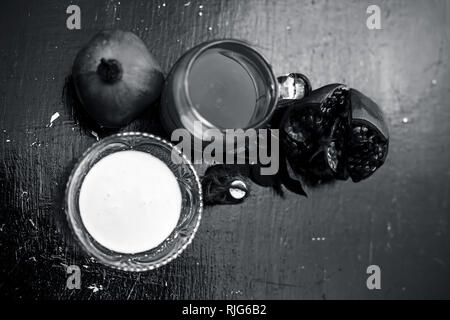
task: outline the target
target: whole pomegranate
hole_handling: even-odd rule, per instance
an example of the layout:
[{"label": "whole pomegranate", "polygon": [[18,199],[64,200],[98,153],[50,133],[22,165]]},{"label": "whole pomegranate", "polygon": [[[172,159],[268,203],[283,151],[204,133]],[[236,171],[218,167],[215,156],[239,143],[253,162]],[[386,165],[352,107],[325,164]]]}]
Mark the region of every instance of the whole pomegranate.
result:
[{"label": "whole pomegranate", "polygon": [[388,152],[389,138],[388,129],[382,112],[377,104],[357,90],[349,88],[342,84],[331,84],[314,91],[304,99],[291,102],[282,119],[280,129],[282,145],[288,161],[294,171],[304,177],[308,182],[315,183],[337,179],[345,180],[350,177],[354,182],[358,182],[371,176],[385,161]]},{"label": "whole pomegranate", "polygon": [[164,80],[160,65],[148,50],[145,44],[138,36],[131,32],[118,30],[105,30],[95,35],[78,54],[74,62],[72,70],[72,76],[77,94],[79,99],[90,116],[97,121],[100,126],[108,128],[118,128],[126,125],[133,120],[142,112],[156,101],[160,95]]}]

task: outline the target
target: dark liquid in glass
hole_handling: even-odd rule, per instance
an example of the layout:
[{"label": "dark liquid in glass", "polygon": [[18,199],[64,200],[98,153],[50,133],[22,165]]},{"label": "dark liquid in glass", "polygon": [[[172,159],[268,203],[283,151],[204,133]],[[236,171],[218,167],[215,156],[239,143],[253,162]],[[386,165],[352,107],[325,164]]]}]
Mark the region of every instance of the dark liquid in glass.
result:
[{"label": "dark liquid in glass", "polygon": [[267,92],[262,92],[258,100],[258,82],[263,81],[259,78],[259,74],[243,56],[236,52],[221,48],[212,48],[207,50],[198,57],[192,66],[188,76],[188,87],[190,98],[194,107],[200,114],[204,118],[212,124],[220,128],[228,129],[243,128],[249,127],[253,120],[257,115],[258,102],[266,103],[268,98]]}]

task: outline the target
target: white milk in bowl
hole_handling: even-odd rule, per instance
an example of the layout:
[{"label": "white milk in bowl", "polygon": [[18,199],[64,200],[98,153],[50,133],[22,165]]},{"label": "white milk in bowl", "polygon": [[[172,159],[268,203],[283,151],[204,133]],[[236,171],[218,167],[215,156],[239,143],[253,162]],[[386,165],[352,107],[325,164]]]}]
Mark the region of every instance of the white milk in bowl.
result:
[{"label": "white milk in bowl", "polygon": [[141,151],[120,151],[107,156],[95,164],[87,174],[81,186],[79,198],[79,208],[82,221],[89,234],[101,245],[113,251],[128,254],[140,253],[156,247],[164,241],[174,230],[180,217],[182,198],[181,192],[176,177],[165,163],[152,155]]}]

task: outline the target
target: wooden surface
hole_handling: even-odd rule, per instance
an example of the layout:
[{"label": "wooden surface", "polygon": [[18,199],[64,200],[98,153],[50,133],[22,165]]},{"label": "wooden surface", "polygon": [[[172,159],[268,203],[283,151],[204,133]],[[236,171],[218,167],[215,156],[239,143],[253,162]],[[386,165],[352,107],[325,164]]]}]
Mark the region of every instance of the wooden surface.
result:
[{"label": "wooden surface", "polygon": [[[239,299],[450,298],[450,241],[449,226],[450,172],[449,165],[450,107],[449,39],[450,1],[299,1],[187,1],[94,1],[55,1],[1,1],[0,10],[0,294],[15,299]],[[272,191],[255,186],[253,195],[244,205],[207,208],[194,243],[177,260],[153,272],[138,274],[115,271],[98,264],[86,257],[67,230],[63,205],[64,186],[74,163],[95,140],[88,126],[77,120],[77,111],[67,107],[61,100],[65,80],[77,52],[95,33],[104,28],[119,28],[136,32],[159,60],[166,72],[187,49],[206,40],[228,37],[249,40],[271,62],[276,74],[300,71],[310,77],[315,88],[336,81],[343,82],[364,92],[380,104],[388,116],[391,133],[390,155],[384,167],[368,180],[358,184],[347,182],[312,190],[308,199],[288,193],[285,199],[278,198]],[[366,268],[372,264],[380,265],[382,272],[382,291],[369,291],[366,286]],[[81,7],[82,29],[74,32],[66,28],[66,8],[71,2]],[[78,264],[82,271],[82,290],[66,290],[66,265]],[[378,4],[382,11],[382,30],[369,31],[366,25],[368,4]],[[151,110],[124,130],[139,130],[161,134],[158,124],[149,120],[155,112]],[[62,115],[48,128],[51,115],[57,112]]]}]

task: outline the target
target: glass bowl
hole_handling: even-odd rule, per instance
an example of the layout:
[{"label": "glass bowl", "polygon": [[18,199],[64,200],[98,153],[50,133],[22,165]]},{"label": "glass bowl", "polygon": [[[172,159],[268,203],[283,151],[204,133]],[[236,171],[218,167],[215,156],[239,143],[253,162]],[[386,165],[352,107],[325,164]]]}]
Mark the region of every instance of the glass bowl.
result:
[{"label": "glass bowl", "polygon": [[[121,270],[138,272],[152,270],[168,263],[180,255],[192,241],[199,226],[203,207],[201,186],[198,174],[188,159],[175,147],[171,143],[150,134],[135,132],[127,132],[113,135],[103,139],[91,146],[82,156],[72,171],[67,184],[65,196],[65,208],[68,222],[73,232],[83,248],[87,253],[103,264]],[[182,207],[179,220],[175,228],[168,238],[158,246],[150,250],[135,254],[126,254],[113,251],[102,246],[88,232],[83,224],[79,209],[79,197],[81,186],[86,175],[93,166],[101,159],[113,153],[127,150],[133,150],[146,152],[156,157],[165,163],[174,174],[178,182],[182,196]],[[181,163],[172,162],[172,151],[177,156]]]}]

